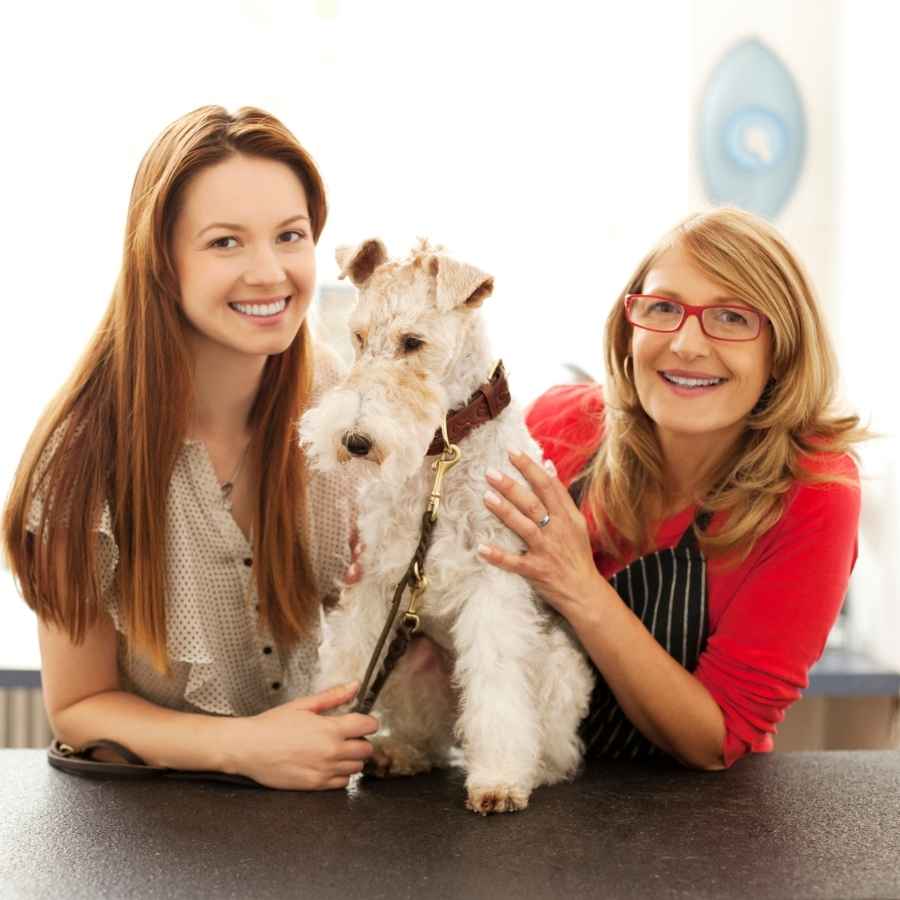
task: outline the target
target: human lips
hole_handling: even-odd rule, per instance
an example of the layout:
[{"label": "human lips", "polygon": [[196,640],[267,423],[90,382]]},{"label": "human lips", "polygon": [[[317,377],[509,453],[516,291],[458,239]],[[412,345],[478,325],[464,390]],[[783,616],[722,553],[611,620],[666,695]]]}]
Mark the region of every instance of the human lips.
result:
[{"label": "human lips", "polygon": [[680,370],[659,370],[660,377],[674,392],[680,395],[693,395],[710,392],[729,381],[726,377],[704,372]]},{"label": "human lips", "polygon": [[280,295],[275,297],[229,302],[229,307],[242,315],[262,319],[270,319],[278,317],[285,310],[291,299],[291,295]]}]

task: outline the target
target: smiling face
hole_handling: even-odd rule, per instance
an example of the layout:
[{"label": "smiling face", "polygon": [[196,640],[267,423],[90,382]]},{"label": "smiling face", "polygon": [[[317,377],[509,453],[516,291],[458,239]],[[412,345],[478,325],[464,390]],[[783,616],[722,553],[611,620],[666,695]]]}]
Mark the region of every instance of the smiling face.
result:
[{"label": "smiling face", "polygon": [[[658,333],[634,326],[631,341],[634,383],[642,407],[654,422],[663,445],[670,439],[701,436],[725,447],[743,431],[746,418],[757,402],[770,376],[772,367],[772,337],[769,325],[764,323],[756,340],[739,342],[711,339],[702,330],[697,316],[688,316],[677,333]],[[647,273],[641,289],[641,293],[667,297],[697,306],[729,304],[747,306],[747,302],[734,296],[699,269],[680,244],[676,243],[662,254]]]},{"label": "smiling face", "polygon": [[295,338],[309,306],[315,283],[315,254],[307,198],[302,183],[289,166],[273,160],[237,154],[200,172],[186,186],[181,211],[173,229],[172,248],[179,280],[181,306],[192,328],[191,338],[195,352],[212,349],[260,357],[284,352]]}]

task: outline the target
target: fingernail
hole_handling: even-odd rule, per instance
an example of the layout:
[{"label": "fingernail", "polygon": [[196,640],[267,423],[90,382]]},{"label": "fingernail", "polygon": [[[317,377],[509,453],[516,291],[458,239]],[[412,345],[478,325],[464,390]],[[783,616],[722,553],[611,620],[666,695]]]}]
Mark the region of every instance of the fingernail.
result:
[{"label": "fingernail", "polygon": [[354,561],[348,568],[347,572],[348,576],[354,577],[359,571],[359,566]]},{"label": "fingernail", "polygon": [[482,544],[478,544],[477,550],[481,555],[486,556],[491,555],[491,549],[488,545]]},{"label": "fingernail", "polygon": [[345,691],[356,690],[359,686],[359,680],[354,680],[342,686],[341,690]]},{"label": "fingernail", "polygon": [[502,481],[503,476],[499,471],[493,468],[488,468],[485,473],[488,480],[499,482]]},{"label": "fingernail", "polygon": [[491,490],[487,490],[484,495],[485,502],[489,505],[496,505],[500,503],[500,497]]},{"label": "fingernail", "polygon": [[519,451],[510,449],[508,452],[508,456],[512,459],[521,459],[524,454]]}]

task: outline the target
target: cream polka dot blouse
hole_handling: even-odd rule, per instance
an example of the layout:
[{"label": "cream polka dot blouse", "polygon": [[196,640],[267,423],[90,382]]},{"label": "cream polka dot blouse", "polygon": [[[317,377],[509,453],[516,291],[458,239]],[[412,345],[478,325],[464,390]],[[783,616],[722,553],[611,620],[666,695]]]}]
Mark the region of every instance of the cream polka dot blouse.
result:
[{"label": "cream polka dot blouse", "polygon": [[[97,528],[101,582],[106,607],[118,631],[118,663],[121,687],[156,704],[178,710],[240,716],[252,715],[309,692],[317,661],[320,627],[282,657],[270,633],[259,621],[251,546],[224,503],[221,489],[204,443],[188,439],[179,454],[171,480],[167,514],[167,640],[172,669],[171,677],[160,676],[147,661],[127,651],[124,617],[120,615],[114,574],[119,559],[107,504]],[[318,590],[322,599],[337,596],[340,581],[349,563],[349,529],[355,510],[356,482],[352,469],[341,467],[326,474],[310,471],[308,481],[307,521],[301,535],[309,551]],[[341,377],[341,363],[328,348],[317,344],[312,405]],[[29,519],[32,529],[37,524],[42,502],[35,498]]]}]

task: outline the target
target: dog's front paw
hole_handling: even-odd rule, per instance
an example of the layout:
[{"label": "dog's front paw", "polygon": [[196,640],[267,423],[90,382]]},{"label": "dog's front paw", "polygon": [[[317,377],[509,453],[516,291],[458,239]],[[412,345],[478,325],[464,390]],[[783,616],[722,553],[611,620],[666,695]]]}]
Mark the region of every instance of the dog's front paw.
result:
[{"label": "dog's front paw", "polygon": [[528,804],[530,792],[522,788],[505,784],[478,785],[472,784],[467,787],[468,794],[466,804],[467,808],[481,815],[487,815],[493,813],[513,812],[525,809]]},{"label": "dog's front paw", "polygon": [[383,778],[397,776],[410,776],[430,771],[432,767],[431,762],[427,755],[413,746],[388,739],[372,740],[375,752],[372,758],[366,763],[364,770],[366,774],[370,774]]}]

